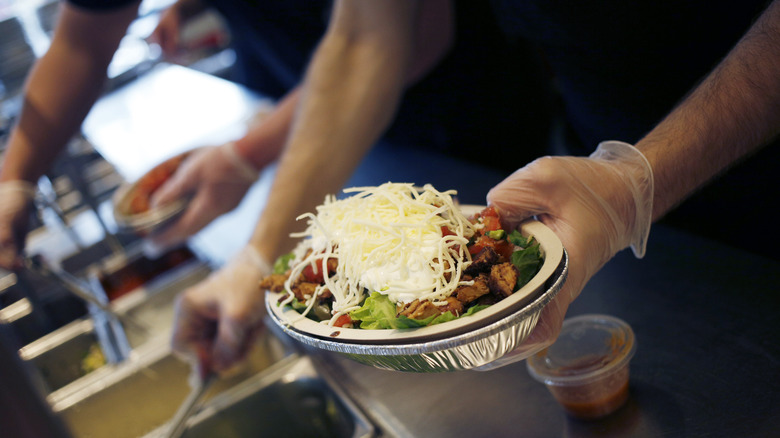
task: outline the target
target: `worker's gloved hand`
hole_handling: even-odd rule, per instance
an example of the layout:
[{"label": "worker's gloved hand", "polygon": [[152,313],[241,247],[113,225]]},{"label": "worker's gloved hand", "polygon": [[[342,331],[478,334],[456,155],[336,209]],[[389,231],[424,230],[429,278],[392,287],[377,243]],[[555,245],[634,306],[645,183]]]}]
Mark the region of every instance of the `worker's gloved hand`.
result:
[{"label": "worker's gloved hand", "polygon": [[222,268],[214,272],[202,282],[182,292],[177,299],[172,338],[173,350],[189,358],[197,358],[198,368],[201,379],[210,372],[223,373],[240,363],[246,356],[256,334],[261,330],[263,317],[265,316],[264,293],[259,286],[260,279],[271,272],[271,265],[265,261],[253,247],[247,246],[240,251]]},{"label": "worker's gloved hand", "polygon": [[159,45],[164,55],[168,58],[172,58],[176,56],[180,50],[180,34],[184,24],[185,18],[182,14],[181,8],[177,2],[161,12],[157,26],[149,37],[150,41]]},{"label": "worker's gloved hand", "polygon": [[590,157],[547,157],[541,158],[518,170],[491,190],[487,195],[488,203],[498,209],[505,229],[514,229],[520,221],[534,216],[554,231],[561,241],[569,256],[569,270],[568,277],[561,291],[544,309],[539,321],[530,337],[517,349],[505,357],[501,365],[524,359],[552,344],[558,335],[568,307],[595,273],[620,250],[630,246],[637,257],[643,257],[652,219],[653,181],[652,169],[642,153],[629,144],[615,141],[602,142]]},{"label": "worker's gloved hand", "polygon": [[177,199],[186,198],[190,199],[186,209],[176,221],[152,235],[148,236],[149,242],[160,248],[168,248],[180,244],[189,237],[202,229],[217,217],[235,208],[241,201],[250,187],[258,178],[259,172],[236,153],[234,143],[230,142],[219,146],[204,147],[194,151],[181,165],[174,175],[152,195],[151,206],[163,205]]},{"label": "worker's gloved hand", "polygon": [[29,222],[36,190],[34,185],[25,181],[14,180],[0,183],[0,268],[12,270],[20,267],[22,263],[20,256],[24,249],[26,236],[29,230]]}]

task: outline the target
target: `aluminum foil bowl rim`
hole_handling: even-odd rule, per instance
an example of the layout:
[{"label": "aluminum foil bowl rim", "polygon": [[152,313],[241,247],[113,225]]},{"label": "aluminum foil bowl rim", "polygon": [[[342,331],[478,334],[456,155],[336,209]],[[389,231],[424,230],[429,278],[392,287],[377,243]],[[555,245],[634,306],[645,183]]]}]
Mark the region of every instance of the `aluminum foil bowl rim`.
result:
[{"label": "aluminum foil bowl rim", "polygon": [[130,195],[147,175],[172,161],[185,159],[192,153],[191,149],[169,157],[159,162],[134,181],[122,183],[112,197],[113,215],[119,229],[141,233],[148,233],[161,228],[184,211],[189,203],[189,198],[181,198],[149,210],[133,214],[127,214]]},{"label": "aluminum foil bowl rim", "polygon": [[115,202],[114,217],[118,225],[124,228],[139,231],[144,231],[155,228],[182,212],[185,208],[187,203],[187,199],[178,199],[154,209],[135,214],[125,214],[119,207],[124,200],[124,196],[134,188],[136,183],[133,183],[117,190],[117,196]]}]

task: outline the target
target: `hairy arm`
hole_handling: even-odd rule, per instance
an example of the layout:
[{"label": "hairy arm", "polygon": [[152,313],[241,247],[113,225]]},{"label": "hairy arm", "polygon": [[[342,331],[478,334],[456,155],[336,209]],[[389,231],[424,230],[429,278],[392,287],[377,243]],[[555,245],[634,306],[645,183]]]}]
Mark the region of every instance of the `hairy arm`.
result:
[{"label": "hairy arm", "polygon": [[447,37],[439,39],[439,49],[425,49],[415,44],[416,26],[424,9],[413,0],[386,0],[366,2],[358,0],[345,0],[336,3],[329,28],[315,53],[300,91],[299,102],[268,202],[250,241],[266,259],[271,260],[290,248],[289,233],[300,227],[294,220],[298,215],[310,211],[329,193],[337,193],[369,149],[391,121],[406,83],[421,74],[436,61],[446,46]]},{"label": "hairy arm", "polygon": [[653,219],[658,219],[702,185],[737,161],[749,155],[775,136],[780,128],[780,1],[774,1],[728,55],[696,89],[655,128],[635,145],[647,156],[653,168],[655,180]]},{"label": "hairy arm", "polygon": [[300,99],[300,87],[296,87],[282,98],[271,113],[259,123],[253,124],[242,138],[236,140],[235,143],[238,153],[247,160],[257,169],[262,169],[278,158],[282,151],[289,134],[296,107]]},{"label": "hairy arm", "polygon": [[0,175],[0,181],[25,180],[34,183],[49,167],[57,155],[77,131],[94,102],[101,93],[106,76],[106,70],[129,24],[137,15],[137,3],[121,9],[99,13],[87,12],[63,1],[59,19],[50,48],[34,65],[26,82],[23,105],[17,126],[12,130]]}]

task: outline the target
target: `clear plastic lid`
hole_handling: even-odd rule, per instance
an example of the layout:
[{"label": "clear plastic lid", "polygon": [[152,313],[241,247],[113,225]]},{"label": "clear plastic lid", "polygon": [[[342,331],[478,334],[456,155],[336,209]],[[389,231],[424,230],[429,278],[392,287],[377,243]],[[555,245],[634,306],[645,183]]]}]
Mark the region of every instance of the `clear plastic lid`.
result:
[{"label": "clear plastic lid", "polygon": [[631,328],[626,322],[608,315],[589,314],[566,319],[563,324],[560,335],[553,345],[529,358],[527,362],[529,373],[536,379],[548,385],[562,386],[569,385],[579,385],[596,381],[622,369],[633,357],[636,347],[635,337]]}]

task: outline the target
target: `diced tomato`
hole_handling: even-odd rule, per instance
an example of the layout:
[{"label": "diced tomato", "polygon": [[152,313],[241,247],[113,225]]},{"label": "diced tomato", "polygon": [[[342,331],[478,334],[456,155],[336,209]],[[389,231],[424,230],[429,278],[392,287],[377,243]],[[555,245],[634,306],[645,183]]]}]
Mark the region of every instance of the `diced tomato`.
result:
[{"label": "diced tomato", "polygon": [[501,224],[499,218],[494,216],[488,216],[482,218],[482,224],[484,225],[483,232],[495,231],[501,229]]},{"label": "diced tomato", "polygon": [[486,207],[477,215],[483,225],[482,233],[498,230],[502,228],[498,214],[494,207]]},{"label": "diced tomato", "polygon": [[495,240],[483,235],[478,237],[474,242],[474,243],[468,246],[469,253],[472,255],[476,255],[486,247],[493,247],[496,241]]},{"label": "diced tomato", "polygon": [[501,229],[501,226],[498,212],[496,211],[494,207],[486,207],[480,214],[482,218],[482,223],[484,224],[487,231],[492,231],[496,230]]},{"label": "diced tomato", "polygon": [[505,262],[511,260],[511,255],[514,251],[514,245],[509,242],[505,240],[496,241],[494,248],[495,250]]},{"label": "diced tomato", "polygon": [[317,272],[315,272],[314,267],[310,264],[303,269],[302,274],[307,282],[316,283],[320,283],[324,282],[323,270],[321,266],[317,266]]},{"label": "diced tomato", "polygon": [[494,249],[498,255],[502,257],[504,261],[510,260],[512,252],[514,251],[514,246],[506,240],[496,240],[487,236],[483,235],[477,238],[474,243],[468,246],[469,253],[473,256],[475,256],[486,247],[490,247]]},{"label": "diced tomato", "polygon": [[497,211],[496,211],[494,207],[490,206],[489,206],[485,208],[480,212],[480,216],[485,217],[494,217],[498,218],[499,216]]},{"label": "diced tomato", "polygon": [[442,226],[441,228],[442,236],[455,235],[457,234],[451,230],[446,226]]},{"label": "diced tomato", "polygon": [[481,213],[479,213],[483,216],[493,216],[498,217],[498,213],[496,210],[496,208],[491,206],[492,207],[487,207],[483,208]]},{"label": "diced tomato", "polygon": [[[322,266],[322,262],[323,261],[319,260],[315,262],[316,264],[316,274],[314,267],[311,263],[306,266],[301,274],[304,276],[305,281],[320,284],[324,283],[324,278]],[[327,264],[329,274],[333,274],[336,270],[337,266],[337,260],[333,258],[329,258]]]},{"label": "diced tomato", "polygon": [[344,314],[340,316],[339,316],[334,323],[335,328],[336,327],[342,327],[346,325],[351,324],[353,322],[351,318],[348,314]]}]

